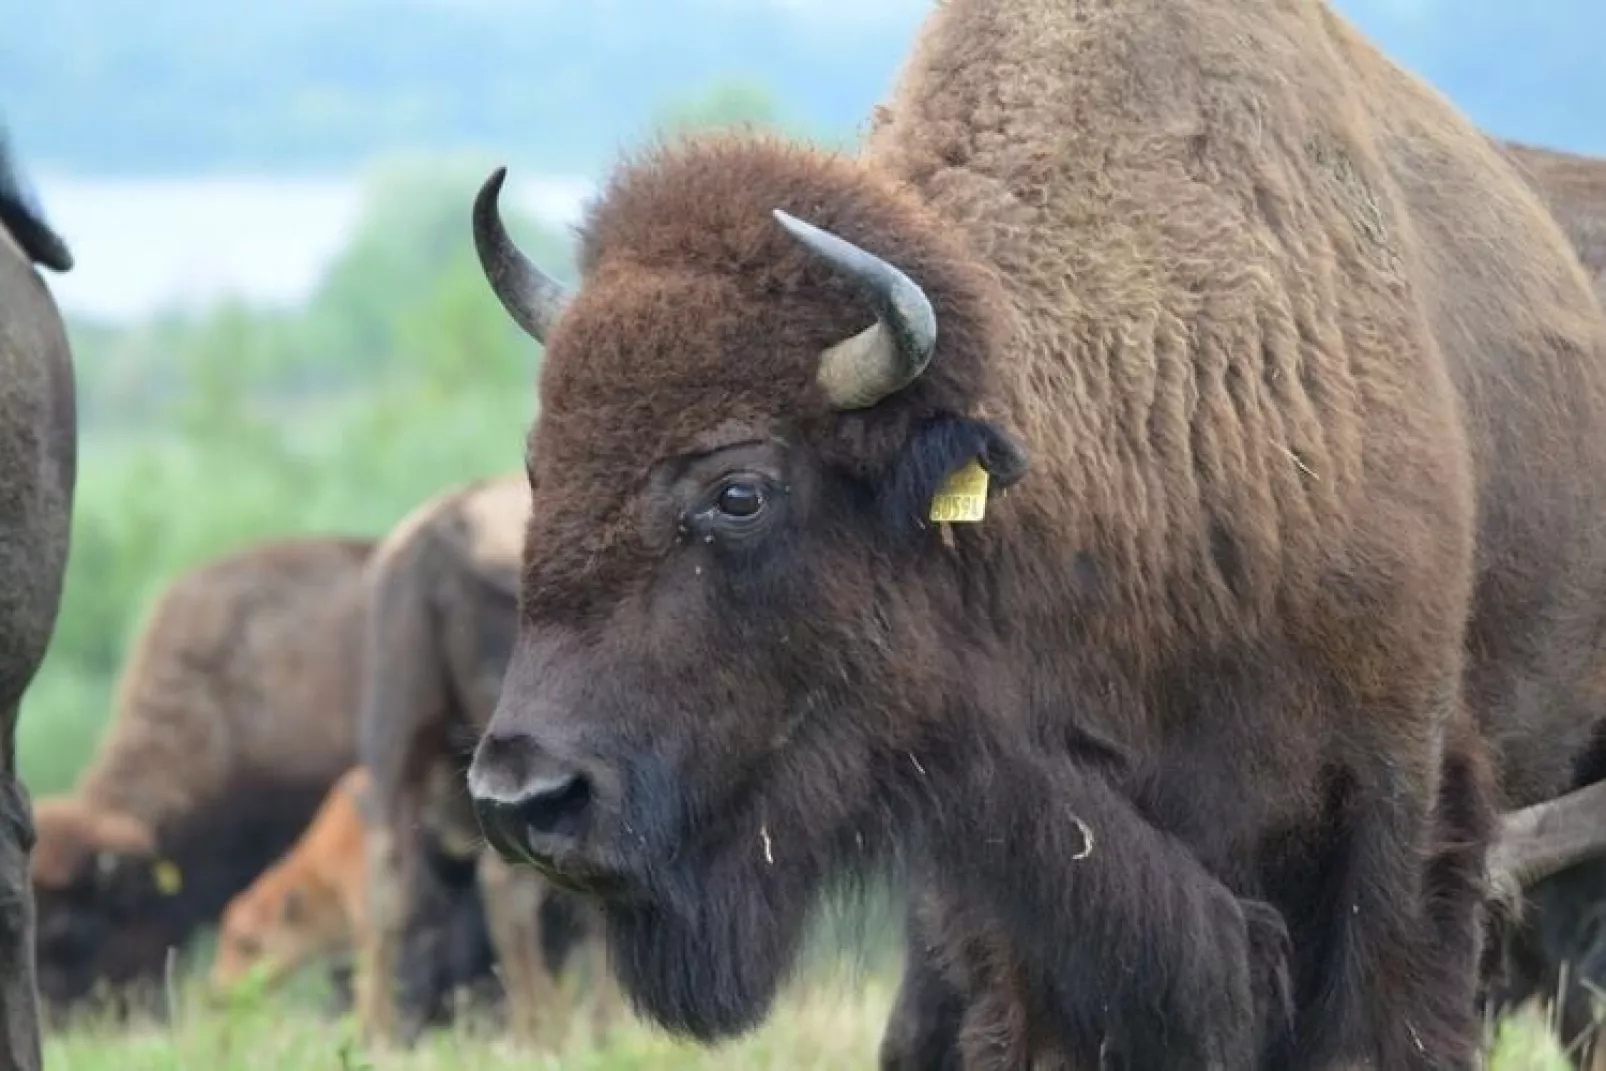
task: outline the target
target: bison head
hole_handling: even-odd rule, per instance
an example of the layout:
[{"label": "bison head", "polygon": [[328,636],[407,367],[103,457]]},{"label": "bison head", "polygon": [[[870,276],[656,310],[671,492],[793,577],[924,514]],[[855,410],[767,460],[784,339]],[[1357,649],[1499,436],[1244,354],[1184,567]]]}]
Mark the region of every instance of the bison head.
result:
[{"label": "bison head", "polygon": [[834,879],[861,876],[899,836],[913,790],[945,751],[963,751],[973,698],[1012,685],[978,658],[1003,622],[974,579],[990,543],[985,523],[944,538],[930,521],[933,498],[953,473],[978,461],[996,491],[1024,475],[1025,455],[1006,430],[983,417],[991,398],[980,374],[982,352],[1005,344],[997,283],[930,213],[894,184],[850,162],[772,143],[719,139],[681,143],[624,168],[591,212],[581,243],[582,287],[571,296],[517,251],[496,213],[502,171],[484,185],[474,207],[474,235],[488,280],[512,317],[547,348],[526,465],[532,494],[523,566],[520,628],[494,716],[476,750],[468,781],[489,842],[506,857],[534,864],[560,885],[600,896],[617,972],[636,1004],[669,1028],[711,1041],[759,1022],[796,954],[811,905]]},{"label": "bison head", "polygon": [[102,810],[72,798],[41,799],[36,809],[37,840],[33,855],[31,876],[37,904],[36,947],[40,990],[46,1001],[65,1006],[84,999],[102,979],[114,986],[160,972],[166,953],[157,908],[163,898],[175,892],[182,878],[172,862],[160,856],[153,833],[144,823],[128,815]]},{"label": "bison head", "polygon": [[341,949],[350,941],[350,924],[339,892],[304,863],[300,866],[277,865],[228,904],[222,917],[217,953],[212,966],[210,982],[215,995],[224,995],[249,977],[259,977],[264,985],[275,985],[304,963],[320,955]]}]

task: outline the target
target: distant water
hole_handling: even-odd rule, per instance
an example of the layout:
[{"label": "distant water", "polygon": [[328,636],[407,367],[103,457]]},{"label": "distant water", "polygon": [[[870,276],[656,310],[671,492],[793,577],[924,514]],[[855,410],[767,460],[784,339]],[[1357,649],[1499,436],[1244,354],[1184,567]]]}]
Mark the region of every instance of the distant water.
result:
[{"label": "distant water", "polygon": [[[50,219],[70,242],[77,264],[66,276],[48,275],[50,284],[64,310],[107,318],[128,319],[167,309],[196,307],[230,293],[257,304],[292,304],[307,298],[330,261],[347,243],[363,206],[364,184],[359,176],[288,180],[257,176],[123,180],[36,174],[30,179]],[[508,198],[530,214],[558,227],[574,221],[592,188],[588,179],[558,176],[508,181]]]}]

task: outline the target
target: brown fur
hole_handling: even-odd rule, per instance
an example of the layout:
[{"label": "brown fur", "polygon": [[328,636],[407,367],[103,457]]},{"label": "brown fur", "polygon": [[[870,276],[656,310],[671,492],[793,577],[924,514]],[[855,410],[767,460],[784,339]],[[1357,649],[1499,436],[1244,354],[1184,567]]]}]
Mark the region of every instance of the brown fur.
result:
[{"label": "brown fur", "polygon": [[[416,1017],[400,1023],[391,983],[399,975],[404,934],[415,925],[436,891],[422,863],[426,832],[444,850],[469,860],[481,855],[481,840],[461,780],[467,754],[494,707],[515,627],[518,561],[528,497],[522,478],[480,480],[434,497],[400,522],[380,545],[366,581],[370,595],[359,756],[374,777],[370,860],[374,921],[361,952],[358,989],[366,995],[358,1011],[367,1032],[382,1038],[409,1038],[418,1032]],[[544,934],[540,923],[554,914],[543,906],[550,897],[544,882],[531,874],[509,879],[494,869],[480,876],[491,931],[515,1016],[512,1024],[522,1040],[534,1040],[537,1019],[548,1014],[557,995],[543,948],[574,941],[573,924],[559,913],[557,925],[566,933]]]},{"label": "brown fur", "polygon": [[[584,228],[581,289],[548,337],[534,430],[521,635],[469,779],[498,848],[599,896],[625,988],[664,1026],[710,1040],[756,1024],[795,957],[808,910],[826,884],[901,849],[940,899],[932,955],[953,985],[987,987],[1010,964],[1033,1058],[1144,1067],[1472,1067],[1478,1031],[1472,1010],[1494,780],[1515,805],[1565,790],[1598,716],[1580,690],[1606,607],[1606,324],[1576,258],[1539,200],[1471,124],[1317,2],[948,0],[928,18],[885,117],[856,161],[749,137],[696,141],[627,163],[608,185]],[[901,267],[927,291],[941,325],[931,366],[911,387],[863,412],[830,411],[814,379],[821,350],[866,326],[866,305],[775,224],[775,207],[827,228]],[[938,480],[971,458],[1005,456],[1013,439],[1031,455],[1027,478],[948,540],[922,522]],[[714,497],[731,477],[768,489],[770,508],[746,527],[719,520]],[[1011,1066],[988,1051],[998,1025],[968,1014],[960,1039],[971,1067]]]},{"label": "brown fur", "polygon": [[[161,596],[132,647],[117,685],[114,715],[96,754],[71,795],[40,800],[33,880],[40,907],[38,959],[46,998],[66,1008],[86,996],[97,979],[117,989],[160,980],[168,946],[181,944],[292,843],[336,779],[353,764],[362,568],[374,544],[370,540],[329,537],[282,540],[219,557],[178,578]],[[175,867],[180,884],[164,893],[156,868],[159,856]]]},{"label": "brown fur", "polygon": [[1606,159],[1514,142],[1505,142],[1501,147],[1519,171],[1537,190],[1565,232],[1595,281],[1598,292],[1606,294]]},{"label": "brown fur", "polygon": [[0,851],[0,1068],[35,1071],[41,1066],[38,996],[33,958],[35,907],[27,879],[35,826],[29,798],[16,767],[15,734],[20,705],[40,666],[56,624],[67,557],[77,463],[77,415],[72,353],[58,308],[35,264],[66,272],[73,263],[66,246],[23,195],[20,175],[8,145],[0,138],[0,608]]}]

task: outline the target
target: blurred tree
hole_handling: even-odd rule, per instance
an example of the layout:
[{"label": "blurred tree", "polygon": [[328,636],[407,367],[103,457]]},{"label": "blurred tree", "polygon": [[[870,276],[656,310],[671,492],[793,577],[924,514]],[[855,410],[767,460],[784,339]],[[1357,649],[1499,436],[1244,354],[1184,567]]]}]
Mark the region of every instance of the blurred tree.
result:
[{"label": "blurred tree", "polygon": [[773,94],[764,83],[751,78],[732,78],[716,82],[695,95],[678,97],[656,111],[653,124],[663,132],[672,133],[695,129],[723,129],[750,125],[779,129],[786,125],[780,107]]},{"label": "blurred tree", "polygon": [[[333,262],[307,311],[305,341],[323,374],[366,373],[403,355],[407,331],[416,330],[422,320],[409,312],[425,304],[442,279],[468,263],[490,309],[495,303],[475,261],[469,219],[473,197],[489,169],[463,166],[428,169],[414,165],[395,165],[380,170],[370,183],[366,209],[351,243]],[[504,193],[503,214],[525,250],[547,270],[570,281],[575,277],[568,243],[556,232],[536,225]],[[415,345],[404,362],[410,364],[419,351]]]},{"label": "blurred tree", "polygon": [[[539,347],[512,324],[489,289],[472,248],[468,206],[485,170],[408,167],[381,174],[359,228],[303,311],[264,311],[230,300],[199,314],[168,316],[124,329],[71,324],[84,394],[118,419],[86,427],[63,612],[38,686],[27,699],[18,748],[34,792],[64,788],[87,756],[102,726],[123,655],[154,597],[179,574],[218,554],[270,539],[307,532],[383,533],[419,501],[454,483],[521,467],[525,432],[533,415]],[[548,270],[573,280],[567,242],[509,207],[509,227]],[[135,405],[111,396],[118,385],[140,380],[162,383]]]}]

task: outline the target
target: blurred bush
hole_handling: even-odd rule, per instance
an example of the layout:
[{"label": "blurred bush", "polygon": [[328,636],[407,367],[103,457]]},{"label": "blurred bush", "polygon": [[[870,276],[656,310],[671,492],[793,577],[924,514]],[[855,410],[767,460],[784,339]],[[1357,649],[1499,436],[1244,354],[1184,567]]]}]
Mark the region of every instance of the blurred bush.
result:
[{"label": "blurred bush", "polygon": [[[274,538],[312,533],[381,535],[420,501],[456,483],[521,468],[524,436],[535,414],[540,348],[505,315],[479,269],[469,223],[471,201],[491,166],[484,160],[392,160],[370,174],[364,215],[304,307],[283,311],[224,301],[202,314],[164,314],[134,325],[69,321],[78,371],[81,417],[79,482],[62,615],[44,667],[24,702],[17,745],[23,774],[34,795],[67,790],[91,753],[110,710],[111,692],[126,650],[160,592],[180,574],[217,556]],[[809,130],[786,114],[763,83],[727,78],[662,103],[639,137],[753,125],[838,147],[851,139]],[[504,198],[504,214],[521,247],[549,272],[572,283],[576,278],[571,235],[539,225]]]}]

